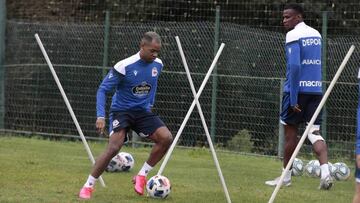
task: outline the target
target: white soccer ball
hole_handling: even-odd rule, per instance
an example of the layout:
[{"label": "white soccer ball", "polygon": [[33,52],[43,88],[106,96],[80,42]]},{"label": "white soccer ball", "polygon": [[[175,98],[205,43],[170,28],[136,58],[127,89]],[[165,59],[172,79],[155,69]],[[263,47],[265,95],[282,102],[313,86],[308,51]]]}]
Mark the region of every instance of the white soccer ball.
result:
[{"label": "white soccer ball", "polygon": [[295,158],[293,162],[292,169],[292,175],[295,176],[301,176],[303,173],[304,169],[304,165],[303,161],[297,158]]},{"label": "white soccer ball", "polygon": [[311,177],[318,178],[320,177],[321,173],[320,164],[318,160],[312,160],[310,161],[306,164],[304,169],[306,174]]},{"label": "white soccer ball", "polygon": [[333,164],[331,168],[330,169],[331,176],[335,178],[337,180],[343,181],[348,179],[350,175],[350,170],[348,166],[344,163],[343,162],[340,162]]},{"label": "white soccer ball", "polygon": [[146,185],[146,189],[149,195],[150,196],[154,198],[166,198],[169,194],[171,190],[171,184],[169,180],[165,176],[159,175],[155,175],[148,180]]},{"label": "white soccer ball", "polygon": [[134,159],[131,154],[130,154],[126,152],[121,152],[114,156],[108,165],[106,169],[106,171],[111,172],[128,171],[132,169],[134,165]]}]

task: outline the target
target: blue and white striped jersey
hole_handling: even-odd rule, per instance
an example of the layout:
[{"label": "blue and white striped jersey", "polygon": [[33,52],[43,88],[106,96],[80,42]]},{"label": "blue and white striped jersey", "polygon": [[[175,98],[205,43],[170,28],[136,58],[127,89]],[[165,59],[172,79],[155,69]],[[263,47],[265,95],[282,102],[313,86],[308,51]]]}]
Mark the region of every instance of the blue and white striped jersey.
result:
[{"label": "blue and white striped jersey", "polygon": [[162,61],[157,58],[152,62],[148,63],[140,58],[140,53],[139,53],[120,61],[111,69],[102,82],[97,92],[97,117],[105,117],[106,94],[116,89],[114,96],[113,94],[110,110],[111,112],[128,110],[144,110],[149,111],[154,103],[157,86],[158,77],[163,67]]},{"label": "blue and white striped jersey", "polygon": [[284,86],[284,92],[290,93],[290,105],[295,107],[299,93],[320,95],[322,94],[321,53],[321,36],[319,32],[311,27],[306,25],[303,21],[295,26],[295,28],[286,34],[286,42],[285,46],[286,50],[286,59],[287,63],[286,76],[286,80]]}]

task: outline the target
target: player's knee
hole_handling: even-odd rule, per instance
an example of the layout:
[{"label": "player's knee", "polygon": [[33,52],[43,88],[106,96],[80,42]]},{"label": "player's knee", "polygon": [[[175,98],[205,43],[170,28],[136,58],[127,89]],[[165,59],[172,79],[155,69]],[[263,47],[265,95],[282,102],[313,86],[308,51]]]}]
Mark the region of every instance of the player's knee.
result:
[{"label": "player's knee", "polygon": [[318,141],[325,141],[323,137],[321,136],[320,131],[320,126],[318,125],[313,125],[310,129],[308,134],[308,138],[311,143],[313,144]]},{"label": "player's knee", "polygon": [[161,139],[159,141],[164,148],[168,148],[171,144],[173,140],[173,138],[171,132],[168,130],[166,130],[161,137]]},{"label": "player's knee", "polygon": [[162,135],[159,137],[159,142],[164,145],[169,145],[167,144],[171,143],[172,139],[172,137],[171,133],[167,131],[163,131]]},{"label": "player's knee", "polygon": [[169,131],[167,127],[162,127],[158,129],[157,129],[153,135],[152,136],[152,140],[153,138],[154,142],[165,146],[170,145],[173,139],[172,136],[171,132]]},{"label": "player's knee", "polygon": [[173,137],[170,131],[169,131],[166,136],[166,143],[167,147],[169,147],[173,141]]}]

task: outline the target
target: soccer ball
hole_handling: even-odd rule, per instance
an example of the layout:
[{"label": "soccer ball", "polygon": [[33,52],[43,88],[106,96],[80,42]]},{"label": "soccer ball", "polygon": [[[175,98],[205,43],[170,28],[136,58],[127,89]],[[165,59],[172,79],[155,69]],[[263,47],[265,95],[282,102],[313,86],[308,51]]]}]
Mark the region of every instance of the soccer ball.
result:
[{"label": "soccer ball", "polygon": [[122,159],[121,171],[128,171],[132,169],[133,167],[135,162],[133,156],[130,154],[126,152],[121,152],[118,154]]},{"label": "soccer ball", "polygon": [[347,180],[349,178],[350,174],[350,170],[348,166],[344,163],[343,162],[339,162],[334,164],[333,164],[331,168],[330,169],[331,176],[338,180],[342,181],[343,180]]},{"label": "soccer ball", "polygon": [[319,178],[321,174],[320,164],[318,160],[312,160],[307,163],[309,164],[306,164],[305,169],[304,167],[305,171],[305,172],[308,176],[316,178]]},{"label": "soccer ball", "polygon": [[146,189],[149,195],[150,196],[154,198],[166,198],[169,194],[171,190],[171,185],[169,180],[165,176],[159,175],[155,175],[149,179],[146,185]]},{"label": "soccer ball", "polygon": [[120,152],[114,157],[112,159],[108,165],[106,169],[106,171],[110,172],[127,171],[128,171],[133,168],[134,164],[134,160],[132,156],[132,155],[126,152]]},{"label": "soccer ball", "polygon": [[303,161],[297,158],[295,158],[293,162],[292,169],[292,175],[295,176],[300,176],[302,175],[304,170],[304,166]]}]

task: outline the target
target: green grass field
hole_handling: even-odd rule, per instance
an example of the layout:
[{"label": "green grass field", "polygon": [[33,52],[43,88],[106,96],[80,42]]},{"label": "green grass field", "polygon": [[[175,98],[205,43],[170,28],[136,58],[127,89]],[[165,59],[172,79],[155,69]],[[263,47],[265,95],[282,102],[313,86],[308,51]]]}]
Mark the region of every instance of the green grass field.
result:
[{"label": "green grass field", "polygon": [[[0,202],[79,202],[77,195],[88,175],[91,167],[84,148],[81,142],[57,141],[41,140],[32,138],[6,137],[0,137]],[[105,173],[103,177],[108,187],[104,188],[98,182],[93,198],[90,202],[180,202],[184,203],[194,202],[198,203],[227,202],[210,152],[204,149],[175,149],[172,156],[163,174],[168,177],[172,183],[172,192],[166,200],[153,199],[135,194],[131,180],[132,176],[137,172],[147,158],[150,148],[136,148],[125,147],[121,150],[131,153],[135,159],[135,167],[131,172],[123,173]],[[226,153],[217,153],[229,191],[232,202],[267,202],[274,188],[269,187],[264,184],[265,180],[278,176],[280,172],[281,162],[272,158],[248,156]],[[318,190],[319,179],[310,178],[305,176],[293,178],[293,183],[291,187],[280,189],[275,202],[320,202],[333,203],[351,202],[354,190],[354,180],[353,175],[348,181],[336,182],[331,191],[322,191]],[[101,153],[106,144],[102,142],[90,142],[90,147],[95,155]],[[156,174],[160,165],[159,163],[149,176]]]}]

